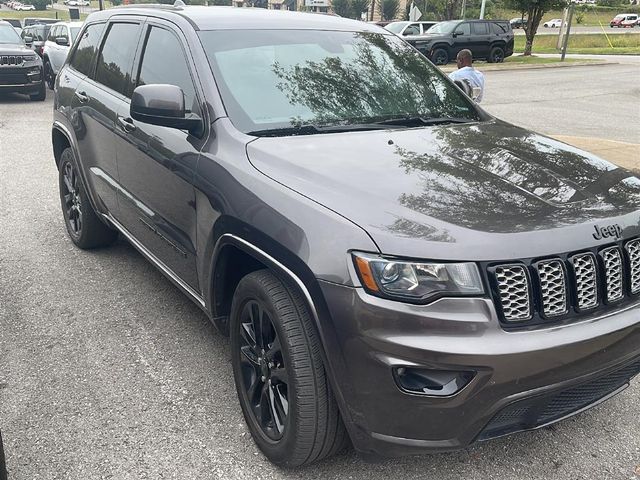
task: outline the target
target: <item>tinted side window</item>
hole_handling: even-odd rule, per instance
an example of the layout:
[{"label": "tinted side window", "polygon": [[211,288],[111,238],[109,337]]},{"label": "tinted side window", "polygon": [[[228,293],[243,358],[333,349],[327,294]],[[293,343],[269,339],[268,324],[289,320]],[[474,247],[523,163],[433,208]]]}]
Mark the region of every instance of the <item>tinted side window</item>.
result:
[{"label": "tinted side window", "polygon": [[464,34],[462,35],[466,36],[470,35],[470,24],[468,23],[463,23],[459,25],[455,28],[455,33],[460,34]]},{"label": "tinted side window", "polygon": [[86,75],[90,73],[91,68],[105,24],[103,23],[89,25],[83,32],[81,37],[78,41],[78,45],[70,62],[71,66],[78,71]]},{"label": "tinted side window", "polygon": [[65,26],[61,26],[60,28],[59,26],[59,31],[57,35],[57,37],[59,37],[66,38],[68,42],[69,41],[68,28]]},{"label": "tinted side window", "polygon": [[420,33],[420,28],[419,24],[410,24],[406,29],[403,34],[404,35],[419,35]]},{"label": "tinted side window", "polygon": [[491,23],[492,32],[496,34],[504,34],[508,31],[505,25],[496,23]]},{"label": "tinted side window", "polygon": [[59,27],[57,26],[53,26],[55,27],[52,27],[49,33],[49,35],[48,40],[51,41],[55,42],[56,35],[58,31]]},{"label": "tinted side window", "polygon": [[197,104],[195,90],[183,49],[179,40],[171,31],[162,28],[153,26],[149,30],[141,63],[138,78],[137,85],[154,84],[170,84],[180,87],[184,92],[186,109],[197,112]]},{"label": "tinted side window", "polygon": [[474,22],[472,25],[472,30],[475,35],[482,35],[487,34],[489,33],[488,24],[484,22]]},{"label": "tinted side window", "polygon": [[[138,37],[139,24],[130,23],[112,23],[108,31],[98,58],[95,76],[96,81],[121,94],[127,95],[127,88],[130,82],[130,71]],[[169,57],[165,57],[165,62]]]}]

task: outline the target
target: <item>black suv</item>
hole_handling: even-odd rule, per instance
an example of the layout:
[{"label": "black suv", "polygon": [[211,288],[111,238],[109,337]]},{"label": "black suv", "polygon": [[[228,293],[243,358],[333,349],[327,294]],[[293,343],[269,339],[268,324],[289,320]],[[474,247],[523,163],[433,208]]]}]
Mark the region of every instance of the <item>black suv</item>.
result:
[{"label": "black suv", "polygon": [[421,36],[406,37],[407,41],[436,64],[443,65],[454,59],[459,51],[463,49],[470,49],[475,59],[485,59],[489,62],[502,62],[507,57],[513,55],[514,41],[514,35],[509,21],[489,20],[452,20],[438,23]]},{"label": "black suv", "polygon": [[329,16],[270,10],[216,7],[134,7],[113,8],[90,15],[56,80],[52,139],[64,219],[70,239],[82,249],[108,246],[121,234],[207,314],[222,334],[230,335],[232,366],[240,404],[253,438],[271,462],[289,466],[307,464],[340,450],[350,440],[364,454],[395,455],[462,448],[474,442],[553,423],[621,391],[640,368],[640,180],[630,172],[574,148],[491,117],[468,98],[430,62],[396,35],[370,24]]},{"label": "black suv", "polygon": [[0,21],[0,92],[14,92],[28,94],[32,100],[44,100],[46,96],[46,90],[43,77],[43,66],[41,58],[32,50],[26,47],[23,41],[13,27],[8,22]]}]

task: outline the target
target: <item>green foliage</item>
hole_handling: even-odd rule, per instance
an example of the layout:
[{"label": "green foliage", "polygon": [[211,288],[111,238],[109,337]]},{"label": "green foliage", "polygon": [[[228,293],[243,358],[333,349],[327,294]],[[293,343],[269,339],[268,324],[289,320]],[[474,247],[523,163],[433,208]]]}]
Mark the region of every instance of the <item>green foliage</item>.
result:
[{"label": "green foliage", "polygon": [[350,0],[350,18],[361,19],[361,13],[368,11],[369,5],[369,0]]},{"label": "green foliage", "polygon": [[399,11],[399,0],[378,0],[378,10],[380,14],[383,21],[387,21],[396,19]]},{"label": "green foliage", "polygon": [[567,0],[504,0],[505,6],[520,12],[523,17],[528,19],[524,26],[526,41],[524,56],[531,55],[534,39],[543,16],[547,11],[559,9],[560,10],[567,6]]},{"label": "green foliage", "polygon": [[417,0],[416,4],[423,14],[420,20],[439,20],[437,21],[456,19],[460,18],[462,3],[463,0]]},{"label": "green foliage", "polygon": [[587,5],[581,5],[576,8],[574,13],[575,17],[575,20],[577,24],[581,24],[584,22],[585,16],[589,8]]},{"label": "green foliage", "polygon": [[111,0],[112,7],[113,6],[120,6],[122,4],[122,0]]},{"label": "green foliage", "polygon": [[630,3],[626,0],[599,0],[598,2],[598,6],[607,6],[611,7],[626,6]]},{"label": "green foliage", "polygon": [[[224,6],[231,6],[232,4],[232,0],[209,0],[209,5]],[[193,4],[193,0],[189,0],[185,3],[192,4]]]},{"label": "green foliage", "polygon": [[342,17],[350,17],[352,12],[351,11],[351,5],[349,0],[332,0],[331,4],[334,12],[338,15]]},{"label": "green foliage", "polygon": [[49,5],[49,1],[47,0],[32,0],[31,3],[36,9],[42,11],[42,10],[46,10],[47,5]]}]

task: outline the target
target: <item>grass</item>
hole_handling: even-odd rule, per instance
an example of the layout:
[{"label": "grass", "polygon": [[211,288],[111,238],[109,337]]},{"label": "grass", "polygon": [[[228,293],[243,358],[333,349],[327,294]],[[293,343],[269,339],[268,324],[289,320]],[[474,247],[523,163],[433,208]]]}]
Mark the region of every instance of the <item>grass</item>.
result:
[{"label": "grass", "polygon": [[[25,11],[3,10],[0,11],[0,18],[15,18],[19,19],[39,17],[46,18],[57,18],[61,21],[69,21],[69,15],[68,10],[57,10],[49,9],[45,11]],[[87,16],[87,14],[81,14],[80,17],[83,21]]]},{"label": "grass", "polygon": [[[580,35],[570,35],[567,53],[598,54],[633,54],[640,55],[640,35],[636,34],[630,34],[608,35],[609,42],[604,34],[578,34]],[[533,53],[556,53],[560,52],[556,49],[557,35],[537,35],[534,40],[533,49]],[[515,39],[514,51],[519,52],[524,52],[525,36],[516,36]],[[610,47],[609,40],[614,47]]]},{"label": "grass", "polygon": [[[521,55],[514,55],[510,57],[507,57],[504,61],[505,64],[545,64],[562,63],[556,58],[545,58],[533,56],[529,56],[525,57]],[[583,62],[586,60],[571,58],[565,58],[564,63]]]}]

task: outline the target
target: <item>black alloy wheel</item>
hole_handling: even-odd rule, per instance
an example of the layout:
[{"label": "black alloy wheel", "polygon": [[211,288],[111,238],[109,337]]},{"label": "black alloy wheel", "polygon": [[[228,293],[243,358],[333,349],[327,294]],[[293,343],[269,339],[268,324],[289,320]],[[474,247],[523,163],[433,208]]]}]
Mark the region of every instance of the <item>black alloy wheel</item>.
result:
[{"label": "black alloy wheel", "polygon": [[449,56],[446,50],[445,50],[441,48],[437,48],[432,54],[432,60],[435,65],[446,65],[449,61]]},{"label": "black alloy wheel", "polygon": [[240,324],[240,353],[243,387],[255,419],[265,434],[272,440],[281,440],[286,429],[289,408],[288,385],[289,381],[287,368],[284,362],[280,340],[272,322],[270,315],[258,301],[253,300],[246,303],[241,313]]},{"label": "black alloy wheel", "polygon": [[47,85],[50,90],[54,90],[55,82],[55,75],[54,75],[49,61],[46,61],[44,65],[44,74]]},{"label": "black alloy wheel", "polygon": [[493,47],[491,50],[489,57],[489,63],[500,63],[504,62],[505,54],[504,50],[500,47]]},{"label": "black alloy wheel", "polygon": [[78,237],[82,234],[83,220],[83,208],[82,201],[80,197],[79,178],[76,172],[75,167],[71,162],[65,162],[61,173],[63,182],[61,186],[62,188],[61,193],[64,200],[63,205],[65,216],[69,230],[72,236]]}]

